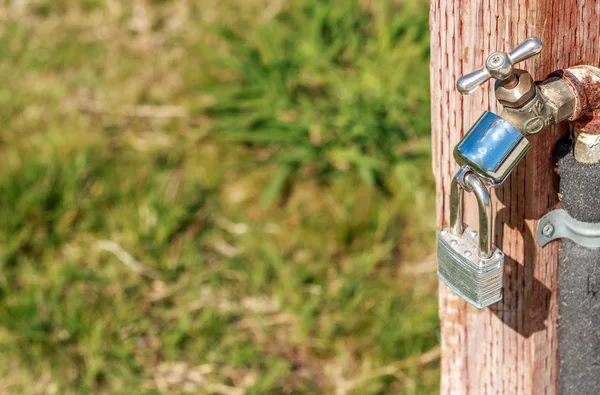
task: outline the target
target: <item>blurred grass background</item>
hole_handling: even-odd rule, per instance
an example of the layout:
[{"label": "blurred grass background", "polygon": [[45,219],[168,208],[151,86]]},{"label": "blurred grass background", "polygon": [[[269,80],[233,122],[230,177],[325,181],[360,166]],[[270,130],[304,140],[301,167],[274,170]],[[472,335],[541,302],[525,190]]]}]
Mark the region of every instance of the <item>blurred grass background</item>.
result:
[{"label": "blurred grass background", "polygon": [[438,388],[438,327],[433,235],[435,210],[429,148],[428,3],[424,1],[218,0],[5,0],[0,2],[0,166],[0,393],[157,393],[254,394],[307,393],[347,394],[434,393]]}]

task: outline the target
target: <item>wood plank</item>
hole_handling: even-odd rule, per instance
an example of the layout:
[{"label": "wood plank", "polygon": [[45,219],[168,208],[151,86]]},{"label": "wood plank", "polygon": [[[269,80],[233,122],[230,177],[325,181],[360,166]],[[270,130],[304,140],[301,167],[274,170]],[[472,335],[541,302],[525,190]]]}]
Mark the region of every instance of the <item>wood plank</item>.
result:
[{"label": "wood plank", "polygon": [[[558,373],[557,354],[557,324],[558,320],[557,287],[558,243],[553,243],[540,250],[534,238],[538,219],[558,203],[554,150],[555,143],[565,131],[565,127],[555,127],[530,139],[533,147],[519,167],[503,185],[492,192],[496,215],[496,243],[506,253],[504,301],[479,312],[456,296],[441,282],[439,287],[442,346],[442,393],[556,393]],[[526,0],[486,1],[432,0],[430,17],[431,37],[431,89],[433,170],[436,178],[438,228],[448,226],[450,197],[449,192],[451,179],[458,167],[452,157],[452,149],[484,110],[499,111],[491,82],[468,97],[461,97],[454,87],[457,78],[482,66],[487,55],[496,50],[508,51],[529,37],[540,37],[545,46],[541,55],[517,66],[528,70],[536,80],[541,80],[554,70],[581,64],[600,65],[600,2]],[[477,204],[470,196],[465,202],[465,222],[477,226]]]}]

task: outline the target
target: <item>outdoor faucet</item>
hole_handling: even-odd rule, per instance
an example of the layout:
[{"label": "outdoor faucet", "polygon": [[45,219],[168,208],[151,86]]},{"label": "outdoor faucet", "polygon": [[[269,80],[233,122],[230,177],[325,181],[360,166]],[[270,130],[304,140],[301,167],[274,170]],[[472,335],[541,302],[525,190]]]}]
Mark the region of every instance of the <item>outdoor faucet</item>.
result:
[{"label": "outdoor faucet", "polygon": [[[491,78],[495,79],[495,96],[504,107],[500,115],[485,111],[454,149],[454,158],[460,166],[452,182],[451,199],[450,227],[441,230],[438,236],[438,275],[453,291],[478,308],[483,308],[502,299],[504,255],[493,243],[493,223],[489,193],[484,186],[496,187],[505,181],[531,147],[527,137],[541,132],[550,126],[566,120],[571,121],[579,138],[592,136],[600,144],[600,69],[592,66],[577,66],[553,72],[543,82],[535,83],[529,72],[514,68],[515,64],[539,54],[543,48],[539,38],[529,38],[510,53],[494,52],[486,58],[485,67],[457,79],[457,90],[464,94],[469,94]],[[479,232],[462,223],[462,204],[465,191],[474,192],[479,204]]]},{"label": "outdoor faucet", "polygon": [[495,52],[488,56],[485,67],[458,79],[457,86],[458,91],[464,94],[470,94],[490,78],[496,78],[495,94],[503,109],[499,116],[486,111],[454,149],[454,157],[460,165],[467,166],[493,187],[502,184],[530,148],[527,136],[537,134],[550,126],[566,120],[572,121],[578,131],[596,133],[600,132],[600,121],[593,118],[600,105],[600,69],[592,66],[577,66],[553,72],[543,81],[536,84],[528,71],[513,68],[515,64],[530,58],[540,53],[542,49],[542,42],[536,38],[530,38],[508,54],[501,52]]}]

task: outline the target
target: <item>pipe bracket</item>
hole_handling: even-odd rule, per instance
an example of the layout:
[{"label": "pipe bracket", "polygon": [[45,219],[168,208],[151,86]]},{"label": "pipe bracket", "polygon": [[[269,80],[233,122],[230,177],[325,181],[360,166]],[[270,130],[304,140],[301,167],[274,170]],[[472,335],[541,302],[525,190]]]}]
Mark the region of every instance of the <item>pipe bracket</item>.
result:
[{"label": "pipe bracket", "polygon": [[538,244],[542,247],[554,240],[560,238],[567,238],[582,246],[589,248],[600,248],[600,223],[589,223],[580,221],[573,218],[564,209],[558,209],[550,212],[543,216],[538,223],[536,234]]}]

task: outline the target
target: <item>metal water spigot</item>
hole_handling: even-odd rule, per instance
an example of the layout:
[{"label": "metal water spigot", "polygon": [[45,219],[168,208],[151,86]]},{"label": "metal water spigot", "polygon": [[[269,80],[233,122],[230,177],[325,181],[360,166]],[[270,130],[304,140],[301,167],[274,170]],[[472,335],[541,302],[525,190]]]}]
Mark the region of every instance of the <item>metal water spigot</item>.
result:
[{"label": "metal water spigot", "polygon": [[[591,135],[600,142],[600,69],[589,65],[572,67],[554,72],[543,81],[536,84],[528,71],[515,69],[515,64],[539,54],[542,48],[541,40],[531,37],[509,53],[495,52],[488,56],[485,67],[462,77],[457,82],[457,89],[464,94],[469,94],[491,78],[496,79],[495,90],[496,99],[504,106],[499,116],[486,110],[454,148],[454,157],[460,166],[452,181],[450,226],[441,230],[438,236],[438,275],[454,292],[476,307],[483,308],[502,299],[504,254],[493,243],[493,222],[490,196],[485,184],[492,187],[501,186],[532,146],[526,136],[538,133],[550,126],[565,120],[571,120],[576,130]],[[473,192],[477,198],[480,218],[478,231],[463,223],[462,209],[464,192]]]},{"label": "metal water spigot", "polygon": [[522,43],[510,53],[494,52],[487,58],[485,67],[462,77],[457,82],[457,88],[462,93],[469,93],[491,78],[496,78],[495,95],[504,108],[500,116],[486,111],[454,149],[454,157],[461,166],[466,166],[493,187],[500,185],[504,182],[529,150],[531,146],[526,136],[537,133],[554,123],[564,119],[572,112],[572,103],[573,95],[564,81],[548,80],[539,86],[533,81],[533,77],[525,70],[514,69],[514,64],[539,54],[542,48],[542,42],[537,38],[530,38]]},{"label": "metal water spigot", "polygon": [[561,71],[554,72],[545,80],[536,84],[531,74],[524,70],[514,68],[515,64],[539,54],[543,47],[541,40],[537,38],[529,38],[519,45],[510,53],[496,52],[489,55],[484,68],[460,77],[457,82],[457,90],[463,94],[470,94],[485,82],[492,78],[496,78],[495,91],[496,98],[503,107],[503,111],[498,115],[525,136],[538,133],[545,129],[549,126],[576,116],[577,99],[580,82],[562,76]]},{"label": "metal water spigot", "polygon": [[[498,115],[486,111],[457,145],[454,150],[454,157],[461,167],[453,178],[451,189],[451,222],[449,227],[441,230],[438,236],[438,276],[455,293],[474,306],[480,309],[502,300],[504,261],[504,253],[493,245],[493,222],[490,196],[484,182],[493,187],[503,183],[530,148],[530,144],[521,131]],[[464,76],[457,81],[457,88],[462,93],[469,94],[482,84],[492,78],[497,79],[496,92],[499,101],[504,92],[509,94],[504,98],[510,106],[524,105],[536,96],[537,89],[530,75],[523,71],[515,71],[513,65],[540,53],[542,46],[539,39],[530,39],[519,45],[512,53],[494,52],[488,57],[484,68]],[[479,208],[479,231],[463,224],[462,208],[465,191],[475,193]]]},{"label": "metal water spigot", "polygon": [[457,80],[457,88],[460,93],[465,94],[469,94],[473,92],[480,86],[491,78],[498,80],[506,88],[514,88],[518,82],[518,78],[513,66],[518,63],[528,59],[540,53],[542,49],[542,43],[540,39],[536,38],[529,38],[518,46],[508,54],[503,52],[494,52],[487,57],[484,67],[478,70],[463,76]]},{"label": "metal water spigot", "polygon": [[[500,116],[486,111],[457,145],[454,150],[454,157],[461,166],[469,168],[492,187],[502,184],[514,169],[531,147],[525,136],[541,131],[557,118],[555,106],[546,105],[556,99],[541,94],[531,75],[527,71],[515,69],[513,65],[539,54],[542,49],[542,42],[537,38],[529,38],[509,53],[497,51],[489,55],[483,68],[459,78],[457,82],[457,89],[464,94],[469,94],[482,84],[492,78],[496,79],[495,92],[497,100],[505,107]],[[552,88],[551,97],[556,89]]]}]

